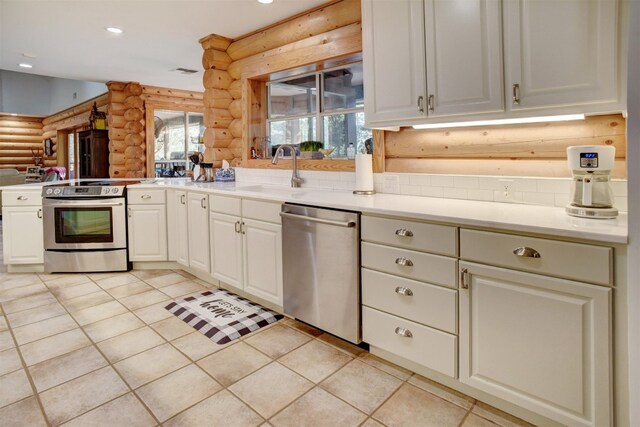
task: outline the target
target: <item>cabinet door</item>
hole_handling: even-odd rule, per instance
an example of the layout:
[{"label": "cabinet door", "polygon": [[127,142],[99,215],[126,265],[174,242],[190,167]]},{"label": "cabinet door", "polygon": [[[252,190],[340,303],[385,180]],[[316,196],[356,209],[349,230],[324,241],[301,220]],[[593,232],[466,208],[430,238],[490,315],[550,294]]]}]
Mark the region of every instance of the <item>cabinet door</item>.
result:
[{"label": "cabinet door", "polygon": [[503,98],[501,24],[501,9],[499,0],[425,0],[426,51],[427,61],[428,116],[433,117],[480,112],[503,112]]},{"label": "cabinet door", "polygon": [[242,226],[244,255],[244,290],[249,293],[278,305],[282,307],[282,291],[283,287],[282,274],[282,229],[281,225],[245,219]]},{"label": "cabinet door", "polygon": [[396,124],[408,119],[417,119],[426,117],[426,92],[423,5],[422,0],[362,0],[362,7],[364,88],[365,100],[365,122],[368,127]]},{"label": "cabinet door", "polygon": [[167,261],[167,233],[166,210],[165,205],[128,205],[128,227],[129,257],[131,261]]},{"label": "cabinet door", "polygon": [[204,271],[209,272],[210,268],[209,241],[209,225],[208,198],[206,194],[189,192],[187,197],[188,201],[188,242],[189,266]]},{"label": "cabinet door", "polygon": [[43,231],[42,208],[36,206],[14,207],[8,207],[4,206],[2,210],[3,218],[3,242],[4,264],[41,264],[44,262],[43,257],[44,250],[43,239]]},{"label": "cabinet door", "polygon": [[177,246],[176,261],[181,264],[187,266],[189,265],[189,235],[188,224],[189,220],[188,216],[187,195],[186,191],[176,191],[175,196],[177,201],[176,212],[176,237],[177,241],[173,242],[170,241],[170,245],[173,244]]},{"label": "cabinet door", "polygon": [[240,232],[241,221],[240,217],[211,212],[210,215],[210,234],[211,256],[211,270],[213,277],[235,287],[242,289],[242,238]]},{"label": "cabinet door", "polygon": [[618,2],[614,0],[574,0],[552,1],[530,0],[512,0],[504,2],[506,89],[511,110],[518,110],[557,106],[573,107],[572,112],[587,112],[602,109],[604,104],[615,104],[618,99],[617,10]]},{"label": "cabinet door", "polygon": [[460,290],[460,381],[566,425],[603,426],[611,425],[611,295],[610,288],[468,263],[460,263],[460,268],[469,271]]}]

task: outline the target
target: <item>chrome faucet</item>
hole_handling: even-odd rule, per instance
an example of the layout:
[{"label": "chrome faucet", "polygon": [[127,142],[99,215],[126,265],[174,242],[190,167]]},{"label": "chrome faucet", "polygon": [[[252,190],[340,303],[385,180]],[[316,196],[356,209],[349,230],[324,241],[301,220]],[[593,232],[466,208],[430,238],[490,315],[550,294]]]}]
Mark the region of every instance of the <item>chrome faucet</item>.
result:
[{"label": "chrome faucet", "polygon": [[281,144],[276,151],[274,156],[272,160],[272,164],[277,164],[280,156],[282,152],[283,148],[290,148],[292,155],[292,170],[291,187],[296,188],[300,187],[305,180],[298,175],[297,162],[297,158],[296,147],[291,144]]}]

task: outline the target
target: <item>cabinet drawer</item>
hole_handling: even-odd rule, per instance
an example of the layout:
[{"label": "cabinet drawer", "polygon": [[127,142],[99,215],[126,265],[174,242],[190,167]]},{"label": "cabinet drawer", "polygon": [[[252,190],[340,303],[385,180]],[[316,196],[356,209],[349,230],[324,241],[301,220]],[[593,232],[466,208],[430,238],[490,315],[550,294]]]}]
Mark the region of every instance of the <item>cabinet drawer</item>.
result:
[{"label": "cabinet drawer", "polygon": [[457,291],[390,275],[362,268],[361,276],[362,280],[362,304],[413,321],[454,334],[457,332]]},{"label": "cabinet drawer", "polygon": [[163,204],[166,202],[165,189],[127,189],[127,200],[128,204],[134,205],[149,204]]},{"label": "cabinet drawer", "polygon": [[[525,271],[603,285],[612,285],[612,265],[613,249],[605,247],[513,235],[461,229],[460,234],[461,259]],[[513,253],[518,248],[531,248],[539,253],[539,258],[520,256]]]},{"label": "cabinet drawer", "polygon": [[243,218],[253,219],[268,222],[280,224],[281,222],[280,215],[281,207],[281,203],[277,202],[268,202],[246,199],[242,199],[242,214]]},{"label": "cabinet drawer", "polygon": [[36,191],[30,190],[25,191],[25,190],[18,191],[2,190],[2,202],[3,206],[42,206],[41,188]]},{"label": "cabinet drawer", "polygon": [[231,197],[216,195],[209,195],[209,203],[210,211],[215,212],[236,216],[241,216],[241,199],[236,197]]},{"label": "cabinet drawer", "polygon": [[457,228],[448,226],[425,223],[407,220],[374,217],[362,215],[362,240],[390,245],[404,248],[453,256],[457,256]]},{"label": "cabinet drawer", "polygon": [[[364,267],[409,278],[455,288],[457,288],[457,260],[452,258],[374,244],[363,242],[361,247],[362,265]],[[402,265],[403,257],[407,264],[413,265]]]},{"label": "cabinet drawer", "polygon": [[[406,359],[454,378],[457,378],[457,337],[453,335],[443,332],[366,307],[362,307],[363,340],[369,344],[395,354]],[[402,336],[400,328],[404,328],[411,337]]]}]

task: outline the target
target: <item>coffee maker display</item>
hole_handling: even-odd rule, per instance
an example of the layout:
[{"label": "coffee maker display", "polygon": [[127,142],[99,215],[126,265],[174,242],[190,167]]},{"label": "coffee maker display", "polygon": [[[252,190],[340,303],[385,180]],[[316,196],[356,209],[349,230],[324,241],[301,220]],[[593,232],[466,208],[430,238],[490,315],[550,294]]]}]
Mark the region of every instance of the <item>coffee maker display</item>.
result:
[{"label": "coffee maker display", "polygon": [[618,216],[618,211],[613,205],[614,197],[610,184],[611,172],[614,166],[615,154],[615,147],[609,146],[573,146],[567,148],[568,163],[573,175],[571,187],[571,202],[566,208],[566,212],[570,215],[579,217],[609,219]]}]

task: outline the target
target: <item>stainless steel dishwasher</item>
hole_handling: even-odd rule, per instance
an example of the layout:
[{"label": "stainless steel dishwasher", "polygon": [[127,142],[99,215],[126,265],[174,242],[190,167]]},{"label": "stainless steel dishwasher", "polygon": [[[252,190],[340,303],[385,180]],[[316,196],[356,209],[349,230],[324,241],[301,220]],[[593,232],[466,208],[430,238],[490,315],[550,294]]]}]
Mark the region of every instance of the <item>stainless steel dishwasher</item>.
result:
[{"label": "stainless steel dishwasher", "polygon": [[283,245],[283,307],[286,314],[353,343],[361,343],[360,287],[359,264],[360,256],[359,213],[326,209],[292,204],[284,204],[281,209]]}]

